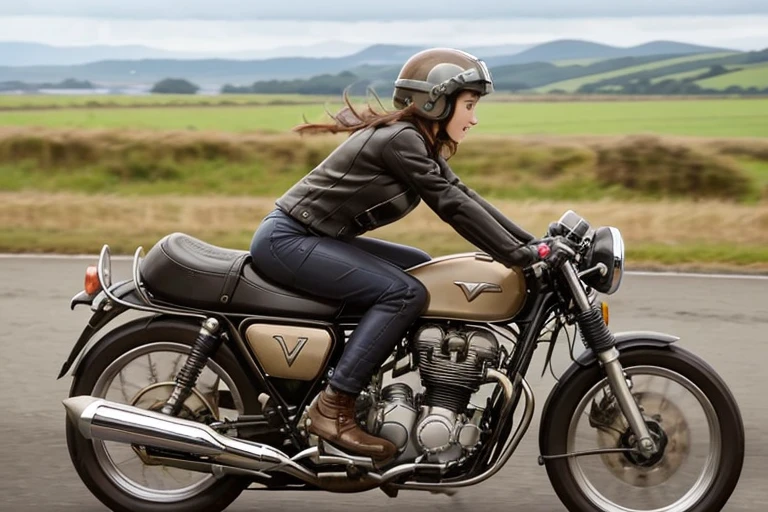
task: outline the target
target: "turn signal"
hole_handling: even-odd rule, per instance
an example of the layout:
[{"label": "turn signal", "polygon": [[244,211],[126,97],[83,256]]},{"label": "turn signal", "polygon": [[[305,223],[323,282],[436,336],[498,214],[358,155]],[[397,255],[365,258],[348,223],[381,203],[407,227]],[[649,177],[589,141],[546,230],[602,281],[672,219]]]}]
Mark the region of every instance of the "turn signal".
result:
[{"label": "turn signal", "polygon": [[601,302],[601,310],[603,319],[605,324],[608,325],[609,323],[609,307],[607,303],[605,302]]},{"label": "turn signal", "polygon": [[92,265],[87,267],[85,275],[85,279],[84,290],[88,295],[93,295],[97,293],[101,288],[101,286],[98,278],[97,267]]},{"label": "turn signal", "polygon": [[540,243],[537,247],[537,251],[540,257],[540,258],[544,259],[550,254],[551,250],[549,246],[545,243]]}]

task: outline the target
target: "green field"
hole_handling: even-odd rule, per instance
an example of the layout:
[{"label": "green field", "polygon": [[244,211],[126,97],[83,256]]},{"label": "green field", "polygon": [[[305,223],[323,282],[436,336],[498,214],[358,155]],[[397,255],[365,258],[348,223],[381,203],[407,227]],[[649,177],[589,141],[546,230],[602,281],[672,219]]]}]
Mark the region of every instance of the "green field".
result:
[{"label": "green field", "polygon": [[607,72],[590,75],[545,85],[535,90],[542,92],[548,92],[555,89],[559,89],[569,92],[575,91],[583,85],[596,82],[607,79],[638,72],[651,70],[688,62],[692,62],[729,56],[734,54],[729,52],[715,53],[699,54],[656,61],[640,65],[627,67]]},{"label": "green field", "polygon": [[702,80],[695,82],[699,85],[706,88],[723,89],[733,85],[737,85],[746,88],[753,87],[765,88],[768,84],[768,64],[764,63],[762,66],[747,67],[739,71]]},{"label": "green field", "polygon": [[294,104],[319,103],[338,100],[337,96],[302,95],[294,94],[250,94],[204,95],[169,94],[125,95],[98,95],[94,94],[72,95],[35,94],[25,95],[7,95],[0,94],[0,109],[51,108],[117,106],[122,107],[167,106],[197,104],[202,105],[258,105],[294,103]]},{"label": "green field", "polygon": [[[731,69],[738,69],[738,71],[710,78],[695,81],[695,83],[705,88],[718,89],[725,89],[731,86],[749,87],[753,86],[761,88],[768,86],[768,63],[762,62],[761,63],[740,65],[729,65],[724,67]],[[679,80],[695,77],[708,71],[709,67],[703,67],[693,70],[656,77],[651,79],[651,83],[657,83],[661,81],[670,79]]]},{"label": "green field", "polygon": [[706,72],[709,68],[705,67],[703,68],[699,68],[692,70],[683,72],[675,73],[653,78],[650,81],[653,83],[657,83],[662,81],[671,79],[674,80],[680,80],[695,77],[702,74]]},{"label": "green field", "polygon": [[[580,102],[479,103],[478,111],[479,124],[473,133],[527,135],[550,134],[617,134],[646,133],[722,137],[768,137],[768,99],[721,100]],[[216,130],[235,132],[263,131],[270,132],[285,132],[302,121],[302,115],[313,121],[324,120],[324,106],[300,105],[225,107],[135,108],[107,108],[40,110],[12,110],[0,112],[0,126],[37,126],[83,128],[123,128],[165,130]],[[337,104],[329,104],[330,109],[338,108]]]},{"label": "green field", "polygon": [[568,59],[562,60],[552,61],[552,64],[562,67],[565,66],[571,66],[575,65],[584,66],[590,65],[605,59],[601,58],[584,58],[582,59]]}]

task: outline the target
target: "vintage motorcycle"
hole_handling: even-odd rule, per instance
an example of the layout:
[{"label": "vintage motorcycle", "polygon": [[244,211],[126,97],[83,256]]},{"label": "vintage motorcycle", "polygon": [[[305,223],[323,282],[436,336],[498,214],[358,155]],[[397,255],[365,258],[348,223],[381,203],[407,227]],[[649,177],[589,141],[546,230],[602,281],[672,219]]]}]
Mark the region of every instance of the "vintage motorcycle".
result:
[{"label": "vintage motorcycle", "polygon": [[[424,284],[431,295],[427,308],[356,402],[359,423],[370,432],[390,440],[399,448],[394,459],[381,463],[342,450],[306,432],[306,411],[325,383],[362,311],[354,306],[300,295],[277,285],[252,268],[249,253],[216,247],[181,233],[165,236],[145,256],[141,246],[134,255],[132,279],[112,283],[110,247],[104,245],[97,264],[86,269],[85,289],[73,297],[71,306],[89,305],[94,313],[62,368],[59,379],[72,368],[73,384],[64,405],[68,414],[66,433],[71,459],[83,482],[98,499],[115,511],[220,511],[247,489],[359,492],[377,488],[394,498],[402,488],[447,493],[488,480],[502,468],[519,445],[533,418],[534,397],[526,377],[538,343],[549,343],[548,364],[557,339],[567,334],[573,361],[559,379],[543,407],[539,437],[540,460],[560,500],[571,511],[639,511],[711,512],[722,509],[738,482],[744,459],[744,429],[738,406],[726,384],[707,363],[674,343],[679,338],[653,331],[613,333],[608,329],[608,306],[597,298],[617,292],[624,274],[624,244],[618,228],[594,227],[572,211],[567,211],[537,244],[542,260],[526,268],[507,268],[480,252],[441,257],[407,270]],[[92,340],[108,323],[129,310],[140,314]],[[584,346],[577,358],[575,339],[578,330]]]}]

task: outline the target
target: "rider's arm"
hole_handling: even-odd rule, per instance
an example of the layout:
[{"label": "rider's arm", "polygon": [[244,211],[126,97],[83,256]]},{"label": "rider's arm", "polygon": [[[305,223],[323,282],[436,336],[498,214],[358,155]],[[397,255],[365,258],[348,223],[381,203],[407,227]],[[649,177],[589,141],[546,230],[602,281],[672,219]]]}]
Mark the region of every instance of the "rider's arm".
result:
[{"label": "rider's arm", "polygon": [[499,223],[516,238],[524,242],[528,243],[536,239],[533,235],[514,223],[495,207],[487,201],[474,190],[466,186],[441,157],[438,161],[443,174],[447,180],[457,187],[479,204]]},{"label": "rider's arm", "polygon": [[452,183],[442,175],[439,164],[428,155],[424,139],[416,130],[407,128],[400,131],[391,138],[382,153],[385,164],[394,174],[414,188],[427,205],[443,220],[454,228],[462,237],[506,266],[527,266],[538,258],[535,247],[525,245],[526,241],[516,237],[475,200],[471,198],[454,183]]}]

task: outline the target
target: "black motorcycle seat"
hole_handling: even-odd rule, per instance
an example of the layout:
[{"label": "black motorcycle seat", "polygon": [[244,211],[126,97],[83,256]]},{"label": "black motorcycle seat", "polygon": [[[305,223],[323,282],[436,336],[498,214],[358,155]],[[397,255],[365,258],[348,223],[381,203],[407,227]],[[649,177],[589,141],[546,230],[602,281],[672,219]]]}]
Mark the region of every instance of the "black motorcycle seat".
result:
[{"label": "black motorcycle seat", "polygon": [[215,246],[183,233],[173,233],[158,241],[150,250],[142,261],[140,272],[144,286],[157,300],[176,305],[219,312],[287,316],[320,319],[335,318],[343,304],[314,298],[308,298],[268,280],[252,267],[250,252],[228,249]]}]

